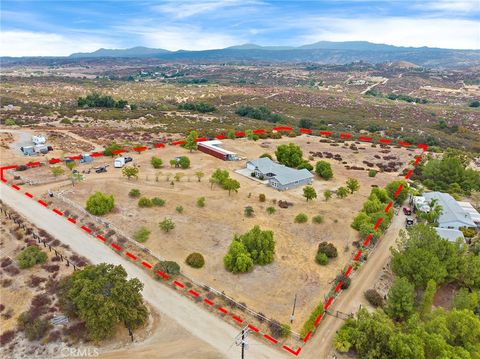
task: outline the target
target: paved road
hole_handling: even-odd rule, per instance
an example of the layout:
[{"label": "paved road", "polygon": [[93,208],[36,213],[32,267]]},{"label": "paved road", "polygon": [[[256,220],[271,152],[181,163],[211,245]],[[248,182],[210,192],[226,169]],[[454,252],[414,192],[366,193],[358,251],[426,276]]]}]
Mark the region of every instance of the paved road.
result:
[{"label": "paved road", "polygon": [[[352,283],[348,290],[341,293],[338,298],[329,309],[333,312],[338,310],[345,313],[356,313],[360,304],[365,305],[366,301],[364,297],[364,292],[372,287],[382,271],[383,267],[387,265],[391,257],[390,248],[394,245],[399,233],[400,229],[404,228],[405,218],[401,212],[397,215],[395,215],[389,228],[378,243],[374,252],[370,254],[367,262],[360,268],[358,273],[352,279]],[[318,329],[312,338],[303,349],[301,356],[305,359],[331,359],[334,351],[333,346],[333,342],[336,331],[343,325],[344,321],[338,318],[327,315],[322,321]]]},{"label": "paved road", "polygon": [[[239,330],[225,322],[188,299],[166,286],[161,285],[140,268],[115,253],[106,246],[81,230],[78,226],[73,225],[60,216],[55,215],[49,210],[24,195],[22,191],[17,191],[0,183],[0,198],[38,227],[44,229],[56,238],[68,245],[77,253],[86,257],[94,264],[105,262],[124,266],[130,278],[136,277],[144,283],[143,297],[157,310],[162,314],[163,320],[173,320],[183,327],[190,333],[210,345],[226,358],[238,358],[240,354],[239,349],[231,345]],[[247,354],[251,358],[287,358],[292,357],[288,354],[274,348],[269,344],[250,336],[250,347]],[[161,354],[161,348],[158,348],[158,353]]]}]

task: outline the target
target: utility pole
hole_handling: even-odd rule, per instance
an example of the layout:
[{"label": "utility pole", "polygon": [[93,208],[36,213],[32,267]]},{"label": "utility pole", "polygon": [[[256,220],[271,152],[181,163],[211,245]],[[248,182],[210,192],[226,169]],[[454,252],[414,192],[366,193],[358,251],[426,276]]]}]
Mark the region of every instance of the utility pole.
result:
[{"label": "utility pole", "polygon": [[235,341],[236,346],[241,346],[241,358],[244,359],[245,357],[245,352],[248,348],[248,343],[247,338],[249,334],[250,330],[247,325],[246,327],[242,329],[240,333],[236,336]]},{"label": "utility pole", "polygon": [[290,317],[290,322],[293,323],[294,317],[295,308],[296,306],[297,294],[295,293],[294,301],[293,306],[292,313]]}]

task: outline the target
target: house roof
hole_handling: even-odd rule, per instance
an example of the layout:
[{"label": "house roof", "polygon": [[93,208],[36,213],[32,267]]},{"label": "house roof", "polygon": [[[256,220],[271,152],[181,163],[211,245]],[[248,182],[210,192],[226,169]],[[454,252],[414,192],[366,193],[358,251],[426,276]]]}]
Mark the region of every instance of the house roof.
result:
[{"label": "house roof", "polygon": [[441,205],[443,209],[443,212],[440,216],[438,221],[440,226],[442,223],[455,222],[459,222],[463,223],[466,227],[476,227],[476,225],[473,221],[469,213],[463,209],[455,199],[451,195],[447,193],[437,192],[428,192],[423,195],[426,200],[430,201],[433,199],[437,199],[439,205]]},{"label": "house roof", "polygon": [[280,164],[273,161],[267,157],[251,160],[247,162],[255,166],[257,170],[264,174],[270,173],[274,174],[273,178],[279,182],[280,184],[285,185],[297,181],[313,178],[313,174],[306,169],[297,170]]},{"label": "house roof", "polygon": [[464,235],[462,234],[464,233],[459,230],[453,229],[439,228],[435,228],[436,231],[439,236],[449,241],[454,242],[459,238],[465,239]]},{"label": "house roof", "polygon": [[463,202],[457,201],[457,202],[464,210],[470,214],[470,216],[474,222],[479,223],[480,223],[480,213],[473,207],[471,203],[467,202]]},{"label": "house roof", "polygon": [[212,140],[208,141],[203,141],[198,143],[198,146],[202,146],[216,150],[218,152],[225,154],[236,155],[236,153],[232,152],[220,147],[221,144],[222,146],[222,142],[218,140]]}]

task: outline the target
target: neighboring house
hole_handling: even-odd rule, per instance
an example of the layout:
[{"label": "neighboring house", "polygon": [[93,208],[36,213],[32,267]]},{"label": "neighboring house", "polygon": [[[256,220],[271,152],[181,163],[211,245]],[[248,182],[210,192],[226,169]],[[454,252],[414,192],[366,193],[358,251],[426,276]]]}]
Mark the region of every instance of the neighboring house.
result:
[{"label": "neighboring house", "polygon": [[236,153],[226,150],[219,146],[223,143],[218,140],[207,141],[199,142],[197,147],[199,151],[209,154],[225,161],[230,161],[237,160],[237,156]]},{"label": "neighboring house", "polygon": [[270,186],[278,190],[286,190],[305,185],[311,184],[313,179],[313,174],[306,169],[297,170],[277,163],[266,157],[248,161],[246,164],[247,169],[254,173],[256,178],[267,180]]},{"label": "neighboring house", "polygon": [[439,228],[435,228],[436,231],[438,235],[442,238],[447,240],[451,242],[456,242],[458,238],[461,238],[464,242],[465,240],[464,233],[457,229]]},{"label": "neighboring house", "polygon": [[442,213],[438,220],[438,228],[457,229],[462,227],[473,228],[477,227],[477,225],[473,220],[470,213],[463,208],[450,194],[439,192],[428,192],[423,194],[423,196],[414,198],[414,202],[417,209],[424,211],[429,211],[430,209],[429,205],[432,200],[437,200],[437,204],[442,207]]}]

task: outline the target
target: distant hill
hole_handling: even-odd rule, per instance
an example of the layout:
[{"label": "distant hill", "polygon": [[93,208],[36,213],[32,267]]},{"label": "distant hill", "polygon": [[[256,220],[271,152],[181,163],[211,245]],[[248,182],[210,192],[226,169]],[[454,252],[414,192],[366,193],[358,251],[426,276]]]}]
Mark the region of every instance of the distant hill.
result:
[{"label": "distant hill", "polygon": [[74,53],[70,55],[70,57],[77,58],[82,58],[105,57],[146,57],[170,52],[168,50],[143,47],[140,46],[127,49],[106,49],[102,48],[90,53]]},{"label": "distant hill", "polygon": [[[199,62],[208,63],[213,62],[239,62],[300,63],[313,63],[338,65],[361,61],[373,64],[382,63],[404,64],[409,63],[424,67],[456,67],[480,65],[480,50],[460,50],[424,47],[401,47],[384,44],[377,44],[364,41],[333,42],[329,41],[320,41],[315,43],[297,47],[281,46],[263,46],[249,43],[222,49],[198,51],[190,51],[186,50],[172,51],[143,47],[135,47],[127,49],[102,49],[89,53],[75,53],[63,59],[70,61],[75,61],[80,58],[84,59],[137,58],[143,59],[148,58],[170,61]],[[9,58],[2,58],[3,63],[40,61],[39,58],[25,58],[21,59]],[[47,58],[42,58],[42,61],[52,61]]]}]

